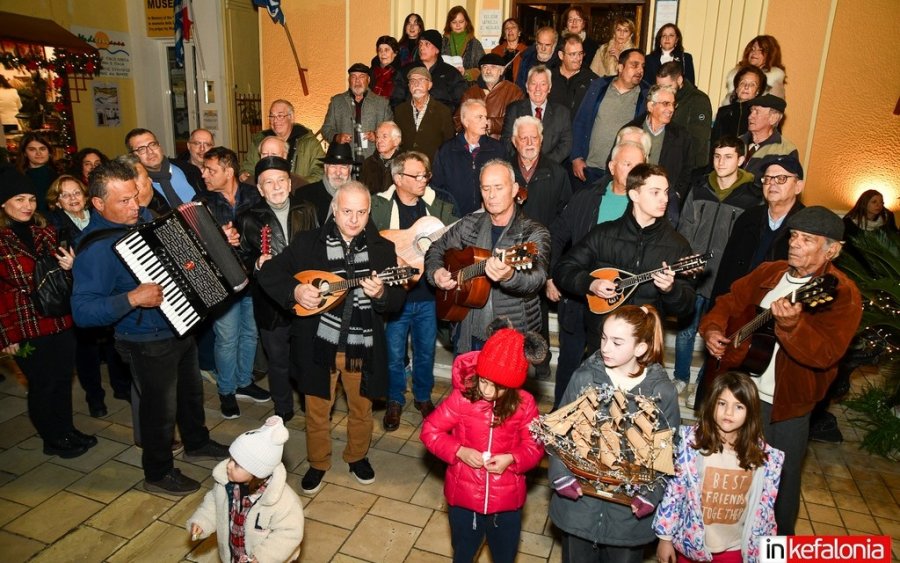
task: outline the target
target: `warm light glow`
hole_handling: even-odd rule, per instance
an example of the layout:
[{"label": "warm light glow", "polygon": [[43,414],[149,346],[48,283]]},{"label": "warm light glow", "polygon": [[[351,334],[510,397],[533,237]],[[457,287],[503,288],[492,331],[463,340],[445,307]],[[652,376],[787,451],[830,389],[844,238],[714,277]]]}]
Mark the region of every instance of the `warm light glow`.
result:
[{"label": "warm light glow", "polygon": [[873,189],[881,193],[884,200],[885,207],[892,210],[900,207],[900,190],[892,183],[880,178],[861,178],[855,182],[855,186],[853,190],[853,198],[848,203],[848,209],[853,207],[863,192]]}]

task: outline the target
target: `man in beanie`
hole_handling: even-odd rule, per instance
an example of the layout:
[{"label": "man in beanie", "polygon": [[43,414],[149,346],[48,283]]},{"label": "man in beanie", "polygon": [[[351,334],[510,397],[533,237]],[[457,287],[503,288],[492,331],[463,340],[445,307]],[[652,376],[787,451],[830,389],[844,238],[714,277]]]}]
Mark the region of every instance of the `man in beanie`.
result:
[{"label": "man in beanie", "polygon": [[[858,327],[862,313],[860,294],[854,282],[830,263],[840,254],[844,229],[842,219],[822,206],[807,207],[788,218],[787,226],[790,231],[788,259],[763,263],[750,273],[734,282],[729,293],[718,298],[714,307],[701,321],[699,330],[711,355],[721,360],[730,342],[727,337],[747,321],[745,312],[758,306],[770,310],[774,319],[775,348],[767,367],[754,378],[760,394],[763,429],[766,441],[786,454],[775,512],[779,534],[792,536],[799,507],[802,467],[806,452],[810,413],[818,401],[822,399],[837,374],[838,363],[845,353]],[[833,301],[807,312],[801,302],[793,302],[790,295],[818,276],[833,276],[837,281]],[[716,374],[706,372],[706,381],[711,382]]]},{"label": "man in beanie", "polygon": [[286,483],[286,470],[282,462],[283,448],[290,435],[281,418],[273,415],[260,428],[243,433],[229,447],[230,459],[221,462],[213,470],[214,485],[187,523],[193,541],[201,540],[216,532],[219,554],[222,561],[243,561],[270,562],[293,561],[299,554],[304,528],[304,518],[301,500]]},{"label": "man in beanie", "polygon": [[[290,383],[290,338],[289,329],[292,315],[269,297],[259,286],[256,277],[261,267],[272,257],[281,253],[298,232],[310,230],[318,227],[315,207],[291,192],[290,164],[286,159],[276,156],[262,157],[255,167],[256,187],[263,199],[240,214],[237,220],[237,228],[241,234],[240,255],[251,278],[250,292],[253,304],[253,312],[262,345],[268,359],[268,380],[275,413],[286,422],[294,417],[293,390]],[[268,231],[268,253],[263,253],[263,238],[264,228]]]},{"label": "man in beanie", "polygon": [[332,97],[329,104],[322,128],[322,135],[330,143],[349,143],[359,165],[375,151],[375,130],[380,123],[391,120],[393,116],[387,99],[377,95],[369,90],[370,70],[365,64],[355,63],[348,70],[348,90]]},{"label": "man in beanie", "polygon": [[[502,78],[505,67],[502,57],[491,52],[482,57],[479,63],[480,75],[475,82],[464,92],[461,102],[471,99],[479,99],[485,102],[487,111],[488,127],[487,134],[495,139],[500,139],[503,127],[506,110],[508,105],[523,98],[523,93],[515,84]],[[462,126],[458,112],[454,119],[458,130]]]},{"label": "man in beanie", "polygon": [[423,32],[419,38],[418,59],[406,66],[398,76],[398,81],[395,87],[395,99],[401,100],[408,100],[410,96],[410,86],[407,81],[409,73],[413,68],[422,67],[428,70],[432,84],[431,96],[449,108],[452,115],[460,103],[461,98],[467,87],[466,82],[459,70],[443,61],[441,57],[443,38],[440,32],[434,29],[430,29]]}]

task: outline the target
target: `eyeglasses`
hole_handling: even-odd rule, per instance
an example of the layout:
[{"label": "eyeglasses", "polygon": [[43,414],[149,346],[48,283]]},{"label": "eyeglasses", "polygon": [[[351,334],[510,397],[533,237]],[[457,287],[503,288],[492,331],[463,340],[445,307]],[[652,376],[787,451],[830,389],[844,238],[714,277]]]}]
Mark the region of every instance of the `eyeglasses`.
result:
[{"label": "eyeglasses", "polygon": [[285,120],[290,118],[292,114],[269,114],[268,117],[271,121],[281,120]]},{"label": "eyeglasses", "polygon": [[577,17],[570,17],[567,19],[567,23],[579,23],[584,21],[584,19]]},{"label": "eyeglasses", "polygon": [[662,105],[665,109],[670,107],[674,109],[677,109],[678,105],[676,102],[670,101],[655,101],[651,103]]},{"label": "eyeglasses", "polygon": [[135,154],[142,155],[146,154],[148,150],[156,151],[161,145],[155,141],[143,146],[135,147],[131,152]]},{"label": "eyeglasses", "polygon": [[780,185],[785,184],[789,178],[799,178],[795,175],[773,175],[775,176],[767,175],[763,175],[762,178],[762,184],[767,185],[774,183]]},{"label": "eyeglasses", "polygon": [[79,191],[77,192],[69,192],[61,193],[59,196],[60,199],[78,199],[83,197],[83,193]]},{"label": "eyeglasses", "polygon": [[406,173],[404,172],[399,173],[403,176],[415,179],[416,181],[421,182],[430,180],[432,176],[430,173],[420,174],[415,175]]}]

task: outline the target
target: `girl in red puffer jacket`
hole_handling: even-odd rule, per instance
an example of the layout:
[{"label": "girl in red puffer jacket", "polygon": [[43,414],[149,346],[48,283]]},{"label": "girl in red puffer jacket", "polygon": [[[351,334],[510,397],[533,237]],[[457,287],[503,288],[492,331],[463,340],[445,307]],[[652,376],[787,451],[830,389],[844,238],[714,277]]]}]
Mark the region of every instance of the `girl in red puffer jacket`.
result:
[{"label": "girl in red puffer jacket", "polygon": [[540,362],[547,349],[546,341],[532,332],[527,337],[513,328],[501,328],[488,339],[482,350],[461,354],[454,362],[452,374],[454,390],[424,422],[420,437],[428,450],[449,464],[445,477],[444,492],[448,502],[454,562],[472,562],[486,536],[495,563],[513,562],[517,552],[521,529],[521,510],[526,498],[526,473],[540,463],[544,448],[530,435],[529,424],[539,415],[533,395],[518,388],[525,382],[529,362]]}]

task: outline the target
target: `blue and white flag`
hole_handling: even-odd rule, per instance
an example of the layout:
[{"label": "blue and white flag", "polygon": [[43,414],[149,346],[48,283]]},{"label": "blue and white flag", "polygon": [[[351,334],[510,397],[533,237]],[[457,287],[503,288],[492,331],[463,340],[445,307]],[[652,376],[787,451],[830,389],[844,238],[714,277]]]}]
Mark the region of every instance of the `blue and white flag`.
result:
[{"label": "blue and white flag", "polygon": [[184,41],[191,41],[191,30],[193,22],[193,18],[191,0],[176,0],[174,4],[175,55],[176,57],[176,65],[180,68],[184,66]]},{"label": "blue and white flag", "polygon": [[281,0],[253,0],[254,5],[267,10],[274,23],[285,25],[285,19],[284,14],[281,8]]}]

